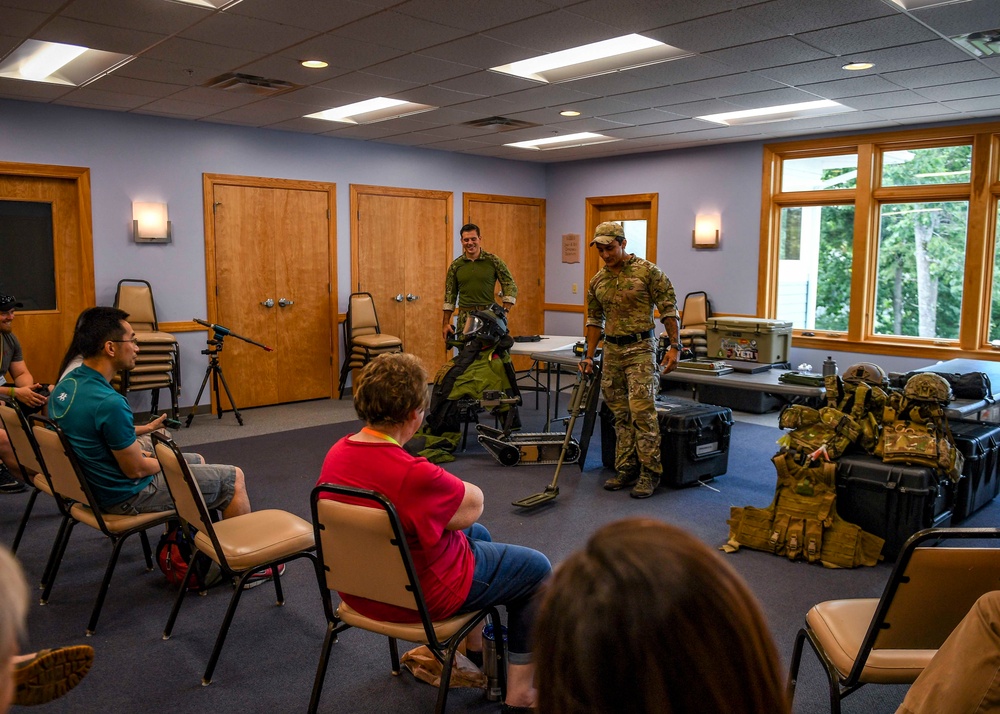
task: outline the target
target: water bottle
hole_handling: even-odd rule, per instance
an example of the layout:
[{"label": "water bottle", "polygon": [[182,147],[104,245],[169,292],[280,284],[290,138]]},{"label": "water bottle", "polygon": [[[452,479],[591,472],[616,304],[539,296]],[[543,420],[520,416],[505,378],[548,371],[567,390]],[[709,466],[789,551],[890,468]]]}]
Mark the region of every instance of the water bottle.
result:
[{"label": "water bottle", "polygon": [[823,363],[822,373],[823,377],[834,376],[838,374],[838,369],[836,361],[829,355]]},{"label": "water bottle", "polygon": [[[483,627],[483,671],[487,678],[486,697],[489,701],[499,701],[501,697],[497,666],[496,644],[493,626],[490,622]],[[505,644],[507,640],[507,629],[504,625],[499,628]]]}]

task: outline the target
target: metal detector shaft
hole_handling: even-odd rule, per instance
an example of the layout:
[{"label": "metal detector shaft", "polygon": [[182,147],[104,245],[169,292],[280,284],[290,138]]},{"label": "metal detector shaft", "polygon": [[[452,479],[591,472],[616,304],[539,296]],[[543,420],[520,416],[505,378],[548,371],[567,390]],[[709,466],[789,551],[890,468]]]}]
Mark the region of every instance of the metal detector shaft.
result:
[{"label": "metal detector shaft", "polygon": [[558,495],[558,478],[571,440],[576,419],[580,412],[581,406],[586,403],[585,395],[588,395],[593,381],[593,374],[587,375],[578,372],[577,383],[572,394],[569,409],[569,418],[564,439],[552,482],[543,491],[512,503],[515,507],[530,508],[538,506],[555,499]]}]

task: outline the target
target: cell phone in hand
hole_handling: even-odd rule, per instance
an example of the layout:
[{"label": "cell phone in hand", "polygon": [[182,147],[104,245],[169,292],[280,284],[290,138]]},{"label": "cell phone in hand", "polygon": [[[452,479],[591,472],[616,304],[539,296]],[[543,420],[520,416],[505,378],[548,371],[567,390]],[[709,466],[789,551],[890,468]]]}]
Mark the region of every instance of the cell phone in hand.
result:
[{"label": "cell phone in hand", "polygon": [[181,429],[181,423],[178,419],[168,418],[163,421],[163,426],[170,429]]}]

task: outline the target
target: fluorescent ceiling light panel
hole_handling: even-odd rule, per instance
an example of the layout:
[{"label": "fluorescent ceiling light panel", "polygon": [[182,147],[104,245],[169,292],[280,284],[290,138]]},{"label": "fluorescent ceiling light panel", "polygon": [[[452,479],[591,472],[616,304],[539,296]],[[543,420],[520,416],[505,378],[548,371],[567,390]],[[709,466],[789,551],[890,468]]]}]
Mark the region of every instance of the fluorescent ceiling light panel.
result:
[{"label": "fluorescent ceiling light panel", "polygon": [[618,141],[619,139],[589,132],[578,133],[506,144],[504,146],[534,150],[549,150],[583,146]]},{"label": "fluorescent ceiling light panel", "polygon": [[905,10],[909,11],[950,4],[954,4],[969,1],[967,0],[892,0],[892,2]]},{"label": "fluorescent ceiling light panel", "polygon": [[689,56],[693,53],[635,34],[631,34],[490,68],[491,70],[541,82],[549,83],[573,80],[657,63]]},{"label": "fluorescent ceiling light panel", "polygon": [[241,0],[172,0],[173,2],[220,10],[229,8],[241,2]]},{"label": "fluorescent ceiling light panel", "polygon": [[91,49],[81,46],[32,40],[26,40],[0,63],[0,77],[73,86],[81,86],[112,71],[133,58],[128,55]]},{"label": "fluorescent ceiling light panel", "polygon": [[830,100],[817,101],[775,106],[700,116],[694,118],[729,126],[746,125],[782,121],[856,111],[851,108]]},{"label": "fluorescent ceiling light panel", "polygon": [[304,117],[353,124],[367,124],[429,111],[438,108],[433,106],[388,98],[379,97],[306,115]]}]

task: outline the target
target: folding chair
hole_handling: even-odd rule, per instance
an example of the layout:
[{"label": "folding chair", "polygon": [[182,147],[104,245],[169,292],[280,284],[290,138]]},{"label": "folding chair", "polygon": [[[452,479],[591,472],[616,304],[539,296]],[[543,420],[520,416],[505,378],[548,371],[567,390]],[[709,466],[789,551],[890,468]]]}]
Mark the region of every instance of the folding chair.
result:
[{"label": "folding chair", "polygon": [[[911,537],[904,546],[881,597],[825,601],[811,608],[806,616],[806,625],[797,633],[791,662],[788,689],[790,703],[794,695],[804,642],[808,642],[825,668],[829,683],[831,713],[840,714],[842,699],[866,684],[910,684],[918,677],[941,645],[982,594],[1000,587],[1000,528],[924,529]],[[985,547],[932,547],[930,541],[982,539],[994,542]]]},{"label": "folding chair", "polygon": [[39,449],[40,463],[48,477],[54,496],[61,504],[64,520],[46,568],[47,578],[43,577],[44,587],[40,603],[46,604],[73,529],[77,523],[83,523],[101,532],[111,540],[113,548],[86,632],[87,637],[94,634],[111,579],[123,544],[132,535],[139,534],[148,572],[153,569],[152,553],[145,530],[164,523],[175,515],[172,510],[152,513],[142,513],[134,516],[105,514],[101,512],[71,446],[62,430],[51,419],[35,415],[30,418],[33,434]]},{"label": "folding chair", "polygon": [[350,294],[347,314],[344,326],[345,355],[340,375],[338,390],[338,398],[342,397],[347,378],[351,371],[362,367],[379,354],[403,351],[401,338],[381,333],[373,298],[369,292],[359,292]]},{"label": "folding chair", "polygon": [[707,357],[707,320],[712,316],[711,305],[706,292],[702,291],[696,291],[687,294],[684,299],[679,335],[682,345],[697,357]]},{"label": "folding chair", "polygon": [[285,604],[278,566],[303,556],[315,561],[313,532],[309,523],[296,515],[280,510],[261,510],[214,522],[197,482],[177,446],[172,440],[154,432],[151,439],[183,527],[195,530],[192,540],[196,550],[188,569],[188,577],[182,582],[163,634],[163,639],[168,639],[188,589],[188,581],[194,573],[199,559],[207,557],[219,565],[225,577],[237,580],[202,682],[209,685],[246,583],[253,576],[270,568],[279,606]]},{"label": "folding chair", "polygon": [[171,334],[159,330],[151,287],[148,281],[135,279],[123,279],[118,282],[114,306],[129,313],[129,322],[135,331],[139,351],[134,368],[117,374],[112,383],[123,395],[131,391],[151,390],[151,412],[155,414],[158,410],[159,390],[166,388],[171,397],[172,417],[177,418],[179,413],[178,398],[180,385],[179,349],[176,338]]},{"label": "folding chair", "polygon": [[39,463],[36,445],[27,421],[16,400],[0,396],[0,423],[6,432],[24,481],[32,487],[31,492],[10,550],[16,554],[37,497],[40,491],[52,496],[51,487]]},{"label": "folding chair", "polygon": [[[400,519],[392,503],[381,494],[373,491],[331,484],[321,484],[313,489],[311,496],[312,516],[318,555],[317,575],[328,625],[308,711],[313,714],[317,711],[332,647],[341,631],[353,627],[388,636],[393,675],[400,672],[397,639],[425,644],[443,667],[435,712],[441,714],[445,711],[454,656],[463,639],[487,617],[497,628],[501,620],[495,607],[458,615],[442,621],[431,621]],[[334,610],[331,592],[344,593],[412,610],[419,615],[419,623],[398,623],[367,618],[343,602]],[[502,700],[506,695],[506,654],[502,637],[496,639],[497,668]],[[351,500],[343,502],[332,497]]]}]

